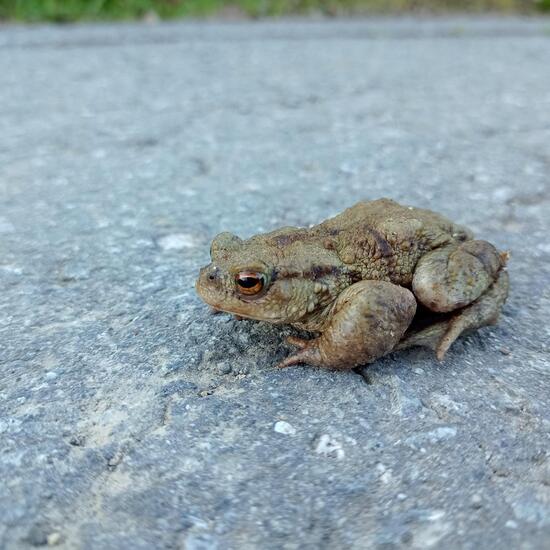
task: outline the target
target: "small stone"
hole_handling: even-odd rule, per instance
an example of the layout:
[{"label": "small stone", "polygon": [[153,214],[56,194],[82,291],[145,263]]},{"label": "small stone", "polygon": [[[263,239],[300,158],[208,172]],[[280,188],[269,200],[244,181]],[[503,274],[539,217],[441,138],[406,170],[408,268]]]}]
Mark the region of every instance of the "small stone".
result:
[{"label": "small stone", "polygon": [[83,436],[79,435],[73,435],[69,440],[69,444],[73,446],[78,447],[84,446],[85,440]]},{"label": "small stone", "polygon": [[377,471],[381,474],[380,476],[380,480],[385,484],[389,484],[392,480],[392,473],[391,469],[387,469],[385,465],[381,463],[377,463],[375,467]]},{"label": "small stone", "polygon": [[63,266],[58,277],[60,281],[64,283],[75,282],[89,279],[90,274],[89,269],[85,266],[77,264],[68,264]]},{"label": "small stone", "polygon": [[432,521],[438,521],[443,518],[446,514],[444,510],[436,509],[431,511],[430,511],[428,515],[426,516],[427,520]]},{"label": "small stone", "polygon": [[164,250],[180,250],[188,248],[192,248],[196,246],[196,243],[194,239],[191,235],[182,233],[178,233],[174,234],[171,234],[160,237],[157,241],[158,246]]},{"label": "small stone", "polygon": [[327,434],[322,434],[318,440],[315,450],[316,453],[330,458],[335,458],[340,460],[344,459],[345,453],[340,443],[336,440]]},{"label": "small stone", "polygon": [[509,355],[511,354],[511,350],[510,349],[505,347],[500,347],[502,348],[499,348],[500,353],[504,355]]},{"label": "small stone", "polygon": [[448,427],[444,426],[436,429],[429,433],[430,441],[437,442],[455,437],[457,433],[457,429],[453,427]]},{"label": "small stone", "polygon": [[389,470],[385,472],[380,476],[380,480],[385,484],[389,484],[392,480],[392,475],[391,470]]},{"label": "small stone", "polygon": [[47,542],[48,546],[55,546],[61,542],[61,534],[57,532],[51,532],[47,537]]},{"label": "small stone", "polygon": [[405,500],[407,499],[407,495],[404,493],[400,493],[397,495],[397,499],[401,501]]},{"label": "small stone", "polygon": [[518,526],[517,522],[513,520],[508,520],[505,524],[506,527],[512,529],[516,529]]},{"label": "small stone", "polygon": [[415,374],[420,375],[424,374],[425,371],[421,368],[414,368],[413,371]]},{"label": "small stone", "polygon": [[345,162],[341,164],[340,163],[339,170],[340,172],[346,175],[350,176],[358,174],[358,168],[346,162]]},{"label": "small stone", "polygon": [[466,407],[464,404],[454,401],[448,394],[433,393],[429,399],[429,403],[430,407],[434,409],[438,415],[442,416],[449,415],[449,413],[460,412],[465,412]]},{"label": "small stone", "polygon": [[58,378],[59,375],[56,372],[52,371],[48,371],[47,373],[46,371],[45,378],[48,380],[53,380],[57,378]]},{"label": "small stone", "polygon": [[232,368],[230,364],[226,362],[219,362],[217,366],[217,370],[219,374],[224,375],[228,374],[231,372]]},{"label": "small stone", "polygon": [[287,422],[283,421],[277,421],[274,426],[274,430],[275,432],[287,435],[295,435],[296,431],[296,430],[292,425]]},{"label": "small stone", "polygon": [[[418,449],[420,445],[427,442],[433,444],[435,444],[443,442],[453,438],[457,435],[457,428],[450,426],[441,426],[431,431],[420,433],[409,437],[405,439],[405,443],[413,448]],[[421,447],[419,452],[426,452],[426,448]]]},{"label": "small stone", "polygon": [[478,509],[482,507],[482,498],[479,494],[475,494],[471,497],[470,501],[473,509]]},{"label": "small stone", "polygon": [[108,466],[112,468],[113,468],[119,465],[123,458],[123,457],[122,453],[118,452],[115,455],[108,460]]}]

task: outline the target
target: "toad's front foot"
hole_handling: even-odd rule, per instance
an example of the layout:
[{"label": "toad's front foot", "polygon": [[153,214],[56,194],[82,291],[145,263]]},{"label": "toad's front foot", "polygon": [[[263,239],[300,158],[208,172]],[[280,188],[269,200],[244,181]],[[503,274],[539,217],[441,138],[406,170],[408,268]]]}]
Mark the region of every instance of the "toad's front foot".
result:
[{"label": "toad's front foot", "polygon": [[414,317],[416,309],[416,301],[412,293],[405,288],[382,281],[361,281],[347,288],[339,297],[330,313],[332,319],[319,337],[311,340],[289,337],[288,342],[301,348],[276,366],[283,368],[303,363],[319,367],[338,369],[350,369],[359,365],[371,362],[391,351],[397,344]]},{"label": "toad's front foot", "polygon": [[299,351],[288,357],[276,365],[277,368],[284,368],[299,364],[308,364],[318,366],[330,366],[323,364],[323,360],[317,342],[318,338],[311,340],[307,340],[291,336],[287,338],[287,343],[298,347]]}]

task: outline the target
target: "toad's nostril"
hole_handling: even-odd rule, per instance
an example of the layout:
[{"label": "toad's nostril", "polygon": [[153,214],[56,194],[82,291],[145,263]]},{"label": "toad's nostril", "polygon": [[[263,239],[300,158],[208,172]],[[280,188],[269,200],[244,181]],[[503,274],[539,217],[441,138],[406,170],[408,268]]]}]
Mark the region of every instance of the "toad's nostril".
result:
[{"label": "toad's nostril", "polygon": [[207,273],[207,277],[209,281],[213,281],[217,279],[218,275],[218,270],[216,267],[212,267],[208,269]]}]

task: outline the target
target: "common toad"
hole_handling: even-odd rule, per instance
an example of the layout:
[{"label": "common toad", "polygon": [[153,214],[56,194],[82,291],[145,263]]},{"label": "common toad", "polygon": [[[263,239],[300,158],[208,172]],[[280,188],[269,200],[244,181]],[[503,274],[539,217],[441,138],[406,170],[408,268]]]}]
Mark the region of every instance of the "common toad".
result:
[{"label": "common toad", "polygon": [[508,293],[507,253],[499,252],[490,242],[475,239],[469,230],[432,211],[400,205],[388,198],[367,202],[360,202],[337,216],[311,228],[286,227],[245,240],[229,233],[221,233],[213,240],[210,253],[212,262],[201,270],[195,287],[203,300],[217,310],[231,313],[238,317],[291,325],[316,334],[313,339],[288,338],[299,349],[277,366],[284,367],[302,363],[323,367],[346,369],[371,362],[394,350],[419,345],[432,347],[440,361],[453,342],[465,331],[496,323]]}]

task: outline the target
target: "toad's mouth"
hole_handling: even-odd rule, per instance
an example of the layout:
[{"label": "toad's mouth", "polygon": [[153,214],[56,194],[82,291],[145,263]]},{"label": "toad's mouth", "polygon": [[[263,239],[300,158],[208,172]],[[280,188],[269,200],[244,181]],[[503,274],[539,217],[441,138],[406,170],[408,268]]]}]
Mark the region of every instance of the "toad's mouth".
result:
[{"label": "toad's mouth", "polygon": [[209,305],[219,312],[226,313],[250,320],[261,321],[275,323],[283,323],[287,322],[286,318],[278,316],[264,316],[251,314],[250,312],[246,312],[239,309],[229,308],[220,304],[209,303]]},{"label": "toad's mouth", "polygon": [[213,291],[198,284],[196,286],[197,293],[204,302],[217,311],[234,315],[247,319],[275,323],[283,323],[288,322],[286,318],[279,315],[257,313],[251,311],[251,302],[242,302],[242,308],[235,304],[227,306],[228,302],[233,302],[237,299],[228,292],[223,293],[218,290]]}]

